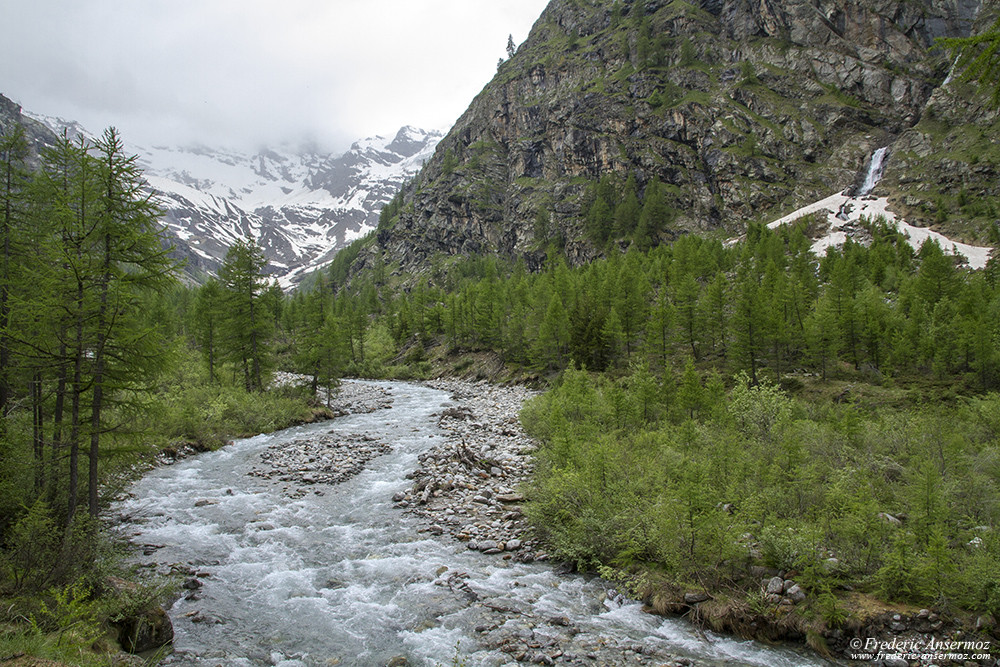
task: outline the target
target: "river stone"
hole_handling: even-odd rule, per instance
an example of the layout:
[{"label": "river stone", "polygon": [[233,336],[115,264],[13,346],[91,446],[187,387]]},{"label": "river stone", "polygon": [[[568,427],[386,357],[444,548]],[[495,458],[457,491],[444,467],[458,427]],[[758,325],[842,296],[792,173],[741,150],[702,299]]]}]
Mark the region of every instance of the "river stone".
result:
[{"label": "river stone", "polygon": [[118,641],[127,652],[135,654],[158,648],[171,642],[174,635],[172,624],[163,607],[154,607],[124,619],[118,624]]},{"label": "river stone", "polygon": [[521,540],[517,539],[510,539],[506,544],[506,550],[510,551],[514,551],[519,550],[522,544]]},{"label": "river stone", "polygon": [[684,595],[684,599],[685,603],[689,604],[697,604],[709,600],[711,596],[705,592],[689,592]]},{"label": "river stone", "polygon": [[766,593],[769,595],[779,595],[783,593],[784,585],[784,580],[778,576],[774,576],[766,583]]}]

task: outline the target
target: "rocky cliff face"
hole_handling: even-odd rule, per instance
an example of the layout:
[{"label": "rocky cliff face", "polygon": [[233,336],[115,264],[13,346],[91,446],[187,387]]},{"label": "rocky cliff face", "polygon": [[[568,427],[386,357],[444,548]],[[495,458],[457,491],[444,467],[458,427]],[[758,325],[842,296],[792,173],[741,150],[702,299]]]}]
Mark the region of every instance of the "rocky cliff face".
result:
[{"label": "rocky cliff face", "polygon": [[707,0],[697,3],[661,0],[610,2],[552,0],[515,56],[507,61],[439,145],[435,156],[405,193],[405,205],[398,217],[382,225],[376,242],[360,257],[359,268],[381,253],[407,270],[418,270],[434,254],[498,253],[538,264],[544,254],[533,222],[539,210],[550,214],[550,238],[561,239],[571,261],[586,261],[604,251],[586,239],[583,223],[590,202],[590,185],[606,174],[620,186],[631,173],[641,196],[654,178],[667,185],[671,223],[658,234],[662,242],[683,231],[737,230],[749,220],[765,219],[853,185],[874,150],[913,128],[949,67],[944,54],[930,49],[936,37],[968,35],[979,8],[979,0]]},{"label": "rocky cliff face", "polygon": [[29,143],[31,159],[37,166],[39,153],[45,146],[53,144],[57,138],[53,132],[44,124],[24,115],[21,106],[4,96],[0,94],[0,135],[5,135],[12,131],[15,125],[23,126],[26,138]]},{"label": "rocky cliff face", "polygon": [[[1000,111],[986,102],[974,89],[974,85],[950,74],[945,83],[935,89],[924,108],[918,123],[905,131],[894,141],[883,187],[893,206],[910,220],[939,230],[966,242],[1000,246]],[[973,32],[988,29],[1000,15],[1000,1],[984,2]]]}]

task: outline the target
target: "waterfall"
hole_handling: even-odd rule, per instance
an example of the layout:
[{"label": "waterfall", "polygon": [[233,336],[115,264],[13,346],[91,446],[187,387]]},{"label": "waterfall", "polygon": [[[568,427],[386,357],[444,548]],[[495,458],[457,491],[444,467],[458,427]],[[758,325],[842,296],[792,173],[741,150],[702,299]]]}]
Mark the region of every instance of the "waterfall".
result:
[{"label": "waterfall", "polygon": [[946,86],[952,81],[954,74],[955,68],[960,57],[956,56],[953,61],[951,66],[946,76],[946,77],[941,85]]},{"label": "waterfall", "polygon": [[863,183],[858,191],[856,196],[860,197],[870,194],[882,176],[883,172],[885,159],[888,152],[888,147],[881,147],[874,152],[871,158],[868,169]]}]

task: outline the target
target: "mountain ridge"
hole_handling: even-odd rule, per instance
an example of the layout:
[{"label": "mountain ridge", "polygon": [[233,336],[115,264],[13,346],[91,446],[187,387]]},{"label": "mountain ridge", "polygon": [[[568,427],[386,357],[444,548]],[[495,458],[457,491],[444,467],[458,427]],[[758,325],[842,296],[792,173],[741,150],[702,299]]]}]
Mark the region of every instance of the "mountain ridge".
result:
[{"label": "mountain ridge", "polygon": [[[342,154],[328,154],[311,149],[265,148],[252,152],[198,145],[178,147],[160,145],[148,148],[128,143],[127,150],[135,156],[164,211],[163,221],[178,256],[186,260],[188,277],[197,282],[218,269],[230,244],[239,238],[252,237],[261,245],[269,263],[269,271],[284,289],[292,288],[308,274],[328,264],[339,249],[374,229],[381,209],[426,160],[443,133],[404,126],[392,135],[361,138]],[[23,117],[45,126],[55,134],[93,136],[78,123],[25,111]]]}]

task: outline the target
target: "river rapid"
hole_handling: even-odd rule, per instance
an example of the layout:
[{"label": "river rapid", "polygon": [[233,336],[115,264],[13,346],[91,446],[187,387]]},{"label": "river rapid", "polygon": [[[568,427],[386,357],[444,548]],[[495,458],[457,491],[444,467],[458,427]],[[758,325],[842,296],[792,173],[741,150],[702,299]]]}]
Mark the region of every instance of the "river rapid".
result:
[{"label": "river rapid", "polygon": [[[437,417],[445,409],[471,406],[443,390],[406,383],[350,383],[352,388],[374,390],[385,398],[359,412],[329,421],[240,440],[216,452],[203,454],[149,472],[114,509],[122,518],[120,528],[142,553],[138,561],[161,572],[182,572],[187,587],[169,611],[175,630],[174,650],[164,665],[316,666],[577,664],[584,665],[746,665],[797,667],[831,664],[804,650],[775,647],[703,633],[684,621],[643,613],[641,605],[610,594],[611,584],[597,578],[563,573],[547,562],[526,563],[472,550],[450,536],[429,533],[426,518],[402,510],[391,499],[408,488],[420,454],[443,444],[447,436]],[[300,449],[306,443],[351,443],[347,450],[364,451],[351,476],[261,474],[275,455],[298,447],[307,458],[304,469],[321,463],[321,449]],[[343,460],[324,469],[344,468]]]}]

